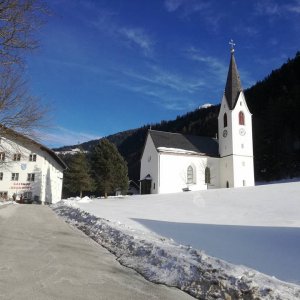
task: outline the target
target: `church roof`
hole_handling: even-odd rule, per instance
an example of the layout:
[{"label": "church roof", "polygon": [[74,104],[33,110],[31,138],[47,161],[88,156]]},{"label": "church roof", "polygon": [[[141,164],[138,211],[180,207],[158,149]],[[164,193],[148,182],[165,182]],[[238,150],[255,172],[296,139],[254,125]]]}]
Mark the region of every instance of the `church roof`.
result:
[{"label": "church roof", "polygon": [[217,139],[209,137],[205,137],[192,135],[182,135],[184,134],[166,132],[153,130],[149,130],[149,133],[155,145],[156,149],[161,148],[179,149],[198,153],[198,154],[217,157],[219,154],[218,147],[218,143]]},{"label": "church roof", "polygon": [[235,60],[234,53],[232,50],[231,54],[231,58],[228,72],[225,90],[225,95],[228,105],[231,110],[235,107],[237,101],[240,93],[242,91],[242,87],[240,78]]}]

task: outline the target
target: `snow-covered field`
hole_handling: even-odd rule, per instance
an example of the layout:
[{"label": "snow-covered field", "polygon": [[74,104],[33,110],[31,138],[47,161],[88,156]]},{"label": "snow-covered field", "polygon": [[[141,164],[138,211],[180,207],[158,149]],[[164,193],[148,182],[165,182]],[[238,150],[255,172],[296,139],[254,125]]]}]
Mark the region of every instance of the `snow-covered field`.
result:
[{"label": "snow-covered field", "polygon": [[[258,296],[273,300],[276,293],[283,299],[300,299],[300,286],[291,284],[286,284],[247,268],[252,268],[285,281],[300,284],[300,182],[257,186],[252,188],[223,189],[162,195],[129,196],[122,198],[97,199],[91,200],[87,198],[65,200],[56,205],[56,211],[70,222],[78,226],[115,254],[123,264],[133,267],[151,280],[177,286],[186,290],[195,296],[203,295],[203,278],[207,279],[208,285],[214,280],[223,286],[227,292],[236,288],[240,291],[242,285],[244,290],[255,290]],[[201,281],[202,287],[196,287]],[[229,263],[240,265],[236,266]]]}]

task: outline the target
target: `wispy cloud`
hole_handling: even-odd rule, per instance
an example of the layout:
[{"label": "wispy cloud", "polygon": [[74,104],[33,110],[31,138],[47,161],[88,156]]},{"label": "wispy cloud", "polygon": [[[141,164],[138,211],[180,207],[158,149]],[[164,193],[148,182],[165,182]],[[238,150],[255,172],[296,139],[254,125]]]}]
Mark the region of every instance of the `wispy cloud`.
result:
[{"label": "wispy cloud", "polygon": [[124,73],[125,75],[144,83],[150,84],[170,89],[174,91],[181,92],[192,93],[196,91],[200,87],[204,85],[204,81],[197,79],[184,77],[179,75],[162,69],[158,66],[150,66],[147,72],[143,73],[143,74],[132,71],[125,71]]},{"label": "wispy cloud", "polygon": [[250,37],[255,37],[259,35],[260,34],[258,29],[253,26],[241,26],[237,25],[234,29],[234,32],[237,34],[242,34],[246,35]]},{"label": "wispy cloud", "polygon": [[167,11],[169,12],[173,12],[182,8],[184,15],[188,15],[201,11],[206,8],[210,6],[210,3],[206,1],[196,0],[165,0],[164,4]]},{"label": "wispy cloud", "polygon": [[39,132],[37,134],[42,142],[43,143],[49,147],[58,147],[66,145],[75,145],[79,143],[81,143],[92,140],[99,139],[100,137],[99,135],[95,135],[90,133],[74,131],[63,127],[58,126],[52,129],[47,130]]},{"label": "wispy cloud", "polygon": [[162,88],[158,86],[139,83],[134,83],[129,85],[122,82],[118,83],[126,89],[144,96],[148,97],[152,103],[156,105],[164,108],[168,110],[180,111],[183,110],[191,110],[195,108],[199,103],[196,95],[189,95],[183,94]]},{"label": "wispy cloud", "polygon": [[129,46],[130,45],[138,46],[143,52],[147,57],[153,53],[153,49],[154,41],[150,38],[148,34],[146,34],[144,30],[140,28],[119,28],[121,29],[116,29],[116,30],[125,40],[129,42]]},{"label": "wispy cloud", "polygon": [[288,11],[295,13],[300,14],[300,0],[297,0],[293,2],[293,3],[285,5],[285,9]]},{"label": "wispy cloud", "polygon": [[[210,56],[206,56],[202,54],[201,50],[194,47],[190,47],[186,52],[188,58],[192,60],[196,61],[203,65],[202,69],[204,73],[203,76],[206,81],[206,86],[208,89],[211,85],[215,88],[221,87],[224,83],[227,77],[228,67],[228,63],[225,64],[218,59],[214,57]],[[248,87],[254,84],[255,82],[251,76],[248,71],[244,70],[243,68],[239,68],[239,72],[241,76],[244,87]]]},{"label": "wispy cloud", "polygon": [[273,1],[271,0],[261,0],[257,2],[255,6],[255,10],[258,15],[265,15],[274,16],[279,15],[281,14],[281,10],[279,5]]},{"label": "wispy cloud", "polygon": [[261,0],[257,2],[255,6],[255,10],[258,15],[265,15],[273,17],[283,16],[287,16],[288,13],[295,13],[300,14],[300,0],[289,1],[285,1],[285,3],[278,4],[280,3],[273,1],[275,0]]},{"label": "wispy cloud", "polygon": [[125,24],[118,19],[118,14],[112,11],[105,8],[100,8],[94,7],[93,10],[97,11],[96,17],[92,17],[83,19],[82,20],[85,24],[107,36],[117,42],[125,44],[128,48],[140,50],[146,56],[151,56],[154,51],[154,47],[155,43],[154,40],[146,30],[140,27],[134,26],[130,26],[127,24]]},{"label": "wispy cloud", "polygon": [[195,107],[197,103],[196,104],[197,93],[204,87],[205,83],[202,79],[190,76],[185,76],[169,71],[163,69],[156,65],[147,66],[147,70],[143,70],[143,72],[139,72],[135,70],[123,70],[122,74],[123,76],[123,80],[118,79],[115,83],[122,87],[139,94],[149,97],[151,101],[165,108],[173,110],[191,109]]},{"label": "wispy cloud", "polygon": [[228,66],[226,65],[218,59],[214,57],[210,56],[206,56],[202,54],[201,50],[198,49],[194,47],[190,47],[190,48],[186,50],[186,54],[187,58],[196,61],[205,65],[206,74],[207,73],[211,73],[216,76],[217,76],[218,79],[223,81],[226,76],[228,70]]},{"label": "wispy cloud", "polygon": [[226,15],[226,13],[218,11],[217,12],[215,8],[216,4],[213,0],[209,1],[199,0],[164,0],[164,7],[169,13],[173,13],[177,12],[180,18],[185,18],[188,20],[191,15],[196,14],[200,14],[200,20],[208,24],[210,29],[211,30],[217,32],[220,26],[219,25],[220,23]]}]

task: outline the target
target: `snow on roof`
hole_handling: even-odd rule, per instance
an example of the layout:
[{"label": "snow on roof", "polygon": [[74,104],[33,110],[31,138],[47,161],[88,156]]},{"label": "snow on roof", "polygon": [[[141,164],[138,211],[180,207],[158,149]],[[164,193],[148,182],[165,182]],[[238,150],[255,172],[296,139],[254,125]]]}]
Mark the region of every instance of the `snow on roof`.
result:
[{"label": "snow on roof", "polygon": [[149,135],[150,135],[157,150],[162,148],[175,149],[180,149],[192,153],[192,152],[196,153],[215,157],[219,156],[218,143],[217,139],[210,137],[199,136],[193,135],[186,135],[178,133],[173,133],[153,130],[149,130]]},{"label": "snow on roof", "polygon": [[199,153],[195,151],[190,151],[182,149],[176,148],[159,147],[156,149],[160,152],[170,153],[185,154],[192,154],[192,155],[194,154],[199,155]]}]

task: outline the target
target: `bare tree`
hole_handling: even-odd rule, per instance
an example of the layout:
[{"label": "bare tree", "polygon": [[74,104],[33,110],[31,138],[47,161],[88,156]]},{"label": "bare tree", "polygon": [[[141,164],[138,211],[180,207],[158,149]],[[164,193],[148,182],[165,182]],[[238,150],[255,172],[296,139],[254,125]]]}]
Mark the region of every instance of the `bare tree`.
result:
[{"label": "bare tree", "polygon": [[23,79],[23,75],[25,59],[25,54],[39,46],[34,36],[37,30],[43,22],[44,18],[47,14],[46,8],[42,0],[0,0],[0,136],[8,136],[13,140],[20,138],[20,133],[26,137],[34,137],[35,129],[39,128],[44,124],[44,119],[46,115],[46,110],[39,99],[31,96],[26,87],[26,83]]},{"label": "bare tree", "polygon": [[46,9],[44,3],[40,0],[1,0],[0,3],[0,65],[15,64],[19,64],[23,62],[23,56],[25,52],[36,48],[38,44],[34,36],[35,32],[43,22],[43,18],[46,14]]},{"label": "bare tree", "polygon": [[34,128],[42,125],[43,118],[46,112],[46,110],[41,104],[37,98],[31,96],[27,91],[26,84],[22,80],[21,76],[17,74],[15,70],[7,70],[1,74],[0,79],[0,124],[5,127],[15,130],[26,135],[30,134]]}]

